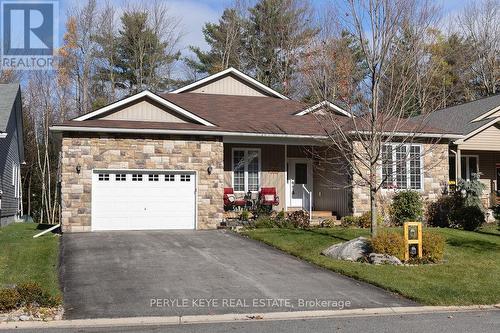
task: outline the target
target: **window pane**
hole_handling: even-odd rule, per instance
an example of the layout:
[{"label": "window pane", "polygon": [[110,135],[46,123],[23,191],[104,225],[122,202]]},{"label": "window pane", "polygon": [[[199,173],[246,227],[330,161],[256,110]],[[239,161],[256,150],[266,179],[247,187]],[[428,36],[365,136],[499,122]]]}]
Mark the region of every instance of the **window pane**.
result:
[{"label": "window pane", "polygon": [[418,146],[411,146],[410,149],[410,189],[414,189],[416,190],[421,189],[421,174],[420,151],[420,147]]},{"label": "window pane", "polygon": [[233,154],[233,164],[234,182],[233,186],[235,191],[245,191],[244,180],[244,167],[245,169],[244,151],[242,150],[235,150]]},{"label": "window pane", "polygon": [[474,174],[476,174],[478,173],[477,166],[477,158],[473,156],[469,156],[469,175],[468,173],[469,179],[472,179]]},{"label": "window pane", "polygon": [[258,191],[259,189],[259,183],[258,174],[259,168],[258,151],[249,150],[247,153],[248,171],[248,190],[253,191]]},{"label": "window pane", "polygon": [[467,172],[467,158],[465,157],[461,157],[461,178],[465,180],[469,179]]},{"label": "window pane", "polygon": [[307,184],[307,164],[303,163],[296,163],[295,166],[295,184]]},{"label": "window pane", "polygon": [[396,182],[397,188],[402,189],[406,189],[407,187],[407,172],[406,163],[407,159],[406,157],[407,147],[405,146],[401,146],[396,148]]},{"label": "window pane", "polygon": [[392,146],[388,145],[384,145],[382,148],[382,174],[383,182],[382,187],[385,188],[392,188],[393,184],[393,161],[392,156],[393,152],[392,150]]}]

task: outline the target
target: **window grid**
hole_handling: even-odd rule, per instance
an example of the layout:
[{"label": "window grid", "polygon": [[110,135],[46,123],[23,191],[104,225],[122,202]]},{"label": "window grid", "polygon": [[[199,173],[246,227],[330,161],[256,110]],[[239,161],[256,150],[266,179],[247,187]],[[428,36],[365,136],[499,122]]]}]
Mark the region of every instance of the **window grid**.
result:
[{"label": "window grid", "polygon": [[183,182],[187,182],[191,181],[191,179],[190,175],[182,174],[180,177],[180,181]]},{"label": "window grid", "polygon": [[245,191],[245,155],[245,151],[243,150],[235,150],[233,154],[233,172],[234,176],[233,185],[235,191]]},{"label": "window grid", "polygon": [[384,145],[382,148],[382,168],[383,188],[392,188],[394,183],[393,176],[393,151],[392,146],[388,145]]},{"label": "window grid", "polygon": [[173,174],[165,174],[165,181],[169,182],[173,182],[175,179],[175,175]]},{"label": "window grid", "polygon": [[388,144],[382,147],[382,178],[386,180],[383,181],[382,188],[387,189],[395,188],[398,189],[405,189],[420,190],[423,188],[422,177],[421,146],[408,144],[404,145]]},{"label": "window grid", "polygon": [[132,174],[132,181],[142,181],[142,174]]},{"label": "window grid", "polygon": [[116,174],[115,177],[115,181],[126,181],[126,174]]},{"label": "window grid", "polygon": [[258,151],[249,151],[248,150],[247,155],[248,183],[248,190],[251,191],[258,191],[259,189],[259,173],[258,175],[259,170]]},{"label": "window grid", "polygon": [[407,187],[407,177],[408,173],[406,160],[407,154],[406,146],[400,146],[396,148],[396,156],[395,160],[396,166],[396,185],[398,189],[406,189]]},{"label": "window grid", "polygon": [[98,176],[98,180],[101,181],[109,181],[109,174],[99,174]]},{"label": "window grid", "polygon": [[420,146],[411,146],[410,149],[410,158],[409,162],[410,166],[410,189],[415,190],[417,190],[421,188],[421,165]]},{"label": "window grid", "polygon": [[257,192],[260,187],[259,171],[260,173],[260,151],[255,149],[233,149],[233,187],[235,191],[243,192],[252,191]]},{"label": "window grid", "polygon": [[159,175],[157,174],[149,174],[148,176],[148,180],[151,181],[159,181]]}]

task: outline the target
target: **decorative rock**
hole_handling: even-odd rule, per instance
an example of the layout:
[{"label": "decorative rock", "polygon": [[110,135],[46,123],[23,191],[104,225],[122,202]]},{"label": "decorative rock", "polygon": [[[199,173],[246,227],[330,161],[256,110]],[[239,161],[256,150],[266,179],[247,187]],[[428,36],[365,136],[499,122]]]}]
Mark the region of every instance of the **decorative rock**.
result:
[{"label": "decorative rock", "polygon": [[19,320],[22,321],[27,321],[31,320],[31,317],[26,315],[21,315],[20,317],[19,315]]},{"label": "decorative rock", "polygon": [[371,253],[370,253],[368,257],[369,262],[375,265],[386,264],[398,265],[402,265],[402,263],[397,257],[385,254]]},{"label": "decorative rock", "polygon": [[336,259],[352,261],[356,261],[360,259],[365,257],[368,252],[369,247],[368,243],[368,239],[364,237],[359,237],[343,243],[335,244],[324,250],[321,253],[326,256]]}]

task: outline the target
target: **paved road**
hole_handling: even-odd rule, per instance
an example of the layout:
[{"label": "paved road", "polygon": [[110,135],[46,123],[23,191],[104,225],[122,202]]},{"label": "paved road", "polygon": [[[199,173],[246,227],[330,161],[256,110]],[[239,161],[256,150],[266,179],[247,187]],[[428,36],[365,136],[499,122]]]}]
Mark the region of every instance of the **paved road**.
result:
[{"label": "paved road", "polygon": [[[225,231],[143,231],[139,232],[101,232],[63,235],[61,254],[61,278],[67,319],[132,317],[137,316],[163,316],[197,314],[242,313],[276,311],[326,309],[398,306],[415,306],[413,302],[378,288],[314,266],[255,241]],[[323,300],[321,305],[315,300]]]},{"label": "paved road", "polygon": [[235,332],[248,333],[270,333],[279,332],[296,333],[309,332],[322,333],[341,332],[345,333],[372,332],[392,332],[419,333],[423,332],[432,333],[455,333],[459,332],[482,333],[497,333],[500,329],[500,311],[491,311],[472,312],[458,313],[437,313],[417,315],[396,315],[373,317],[352,317],[328,319],[295,320],[277,321],[262,321],[208,324],[196,324],[168,326],[111,327],[101,328],[15,330],[11,332],[34,333],[54,333],[71,332],[88,333],[141,332],[158,333],[162,332],[177,333],[231,333]]}]

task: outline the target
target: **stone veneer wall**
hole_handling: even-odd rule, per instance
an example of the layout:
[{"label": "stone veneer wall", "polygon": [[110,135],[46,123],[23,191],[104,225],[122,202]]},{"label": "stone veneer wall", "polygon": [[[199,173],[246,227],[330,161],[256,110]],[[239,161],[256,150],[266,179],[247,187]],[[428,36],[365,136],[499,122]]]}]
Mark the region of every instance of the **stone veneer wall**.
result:
[{"label": "stone veneer wall", "polygon": [[[449,172],[448,149],[448,144],[431,144],[423,143],[423,155],[424,187],[423,186],[422,196],[425,202],[435,201],[448,189]],[[370,211],[370,203],[369,188],[365,186],[354,185],[360,183],[360,177],[357,175],[353,175],[353,193],[352,198],[353,214],[357,216]],[[384,206],[390,203],[390,198],[395,191],[388,191],[380,190],[378,200],[380,212],[384,210]]]},{"label": "stone veneer wall", "polygon": [[[214,229],[222,219],[223,215],[223,144],[221,138],[211,138],[154,136],[100,135],[82,134],[64,134],[62,141],[61,191],[62,201],[62,231],[67,232],[82,232],[91,230],[91,203],[92,169],[160,169],[193,170],[197,171],[197,194],[198,214],[197,229]],[[77,164],[82,165],[80,174],[75,173]],[[210,164],[213,168],[212,174],[208,175],[207,169]]]}]

